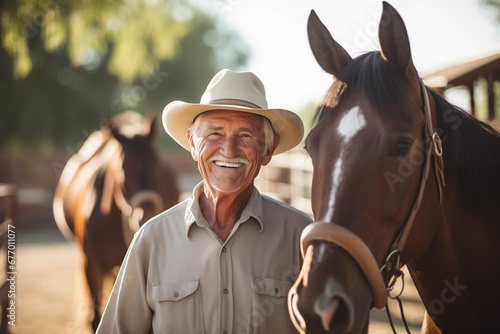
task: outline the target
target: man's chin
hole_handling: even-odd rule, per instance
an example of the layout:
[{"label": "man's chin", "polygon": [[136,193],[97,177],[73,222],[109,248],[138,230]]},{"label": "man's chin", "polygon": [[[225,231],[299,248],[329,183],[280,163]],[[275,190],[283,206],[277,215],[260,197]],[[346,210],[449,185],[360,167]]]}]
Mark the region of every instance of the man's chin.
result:
[{"label": "man's chin", "polygon": [[237,184],[233,183],[229,184],[214,183],[210,183],[209,186],[211,189],[219,194],[228,195],[237,194],[242,192],[246,189],[243,184]]}]

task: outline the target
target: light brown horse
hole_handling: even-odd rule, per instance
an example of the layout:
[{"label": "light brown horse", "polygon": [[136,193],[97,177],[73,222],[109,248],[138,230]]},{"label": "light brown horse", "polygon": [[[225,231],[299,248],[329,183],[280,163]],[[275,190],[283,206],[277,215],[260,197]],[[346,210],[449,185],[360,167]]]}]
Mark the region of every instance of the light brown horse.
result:
[{"label": "light brown horse", "polygon": [[132,236],[143,222],[178,202],[179,196],[175,175],[171,169],[160,161],[153,145],[155,130],[154,116],[145,120],[140,114],[133,112],[125,112],[114,117],[99,130],[90,135],[79,151],[69,159],[61,175],[56,191],[53,206],[54,216],[59,228],[68,239],[75,239],[82,247],[85,257],[85,272],[93,303],[94,311],[93,328],[95,332],[100,320],[100,313],[106,301],[103,297],[103,282],[105,277],[116,273],[116,267],[121,264]]},{"label": "light brown horse", "polygon": [[387,301],[387,289],[400,274],[402,265],[407,266],[427,311],[423,333],[491,333],[497,331],[500,312],[499,264],[500,242],[500,134],[491,127],[449,103],[440,95],[423,85],[413,64],[408,36],[404,23],[394,8],[385,2],[379,28],[380,52],[371,52],[353,59],[331,36],[313,11],[309,17],[308,32],[312,51],[321,67],[333,76],[334,81],[317,113],[317,123],[306,139],[306,146],[314,166],[312,206],[316,222],[305,228],[302,238],[304,264],[300,275],[289,295],[289,307],[292,318],[300,332],[315,333],[367,333],[371,307],[383,308]]}]

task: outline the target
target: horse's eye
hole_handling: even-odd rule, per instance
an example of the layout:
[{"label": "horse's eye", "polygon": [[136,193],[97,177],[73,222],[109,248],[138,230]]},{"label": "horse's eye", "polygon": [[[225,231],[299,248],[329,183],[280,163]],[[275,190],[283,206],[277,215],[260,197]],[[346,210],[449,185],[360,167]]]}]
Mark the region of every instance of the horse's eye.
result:
[{"label": "horse's eye", "polygon": [[390,152],[391,157],[392,156],[405,156],[409,151],[412,145],[413,141],[412,139],[406,138],[400,138]]}]

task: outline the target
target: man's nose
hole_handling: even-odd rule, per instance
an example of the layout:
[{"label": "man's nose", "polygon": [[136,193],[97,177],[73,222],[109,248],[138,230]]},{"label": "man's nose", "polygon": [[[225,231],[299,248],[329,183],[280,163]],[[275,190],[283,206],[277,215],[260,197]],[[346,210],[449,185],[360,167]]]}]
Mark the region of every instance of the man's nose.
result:
[{"label": "man's nose", "polygon": [[237,155],[239,150],[238,147],[237,136],[233,135],[229,135],[224,138],[224,141],[220,149],[221,153],[228,157],[233,157]]}]

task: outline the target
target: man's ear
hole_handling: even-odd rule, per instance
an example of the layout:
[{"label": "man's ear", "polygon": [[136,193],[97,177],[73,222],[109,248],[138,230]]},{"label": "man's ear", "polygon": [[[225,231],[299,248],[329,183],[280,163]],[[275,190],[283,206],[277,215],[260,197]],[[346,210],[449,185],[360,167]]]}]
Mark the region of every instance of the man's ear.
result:
[{"label": "man's ear", "polygon": [[274,142],[273,144],[268,151],[264,158],[262,162],[262,166],[266,166],[271,160],[274,152],[278,145],[279,145],[280,139],[279,135],[274,134]]},{"label": "man's ear", "polygon": [[193,139],[193,134],[191,131],[191,129],[188,129],[186,133],[187,138],[189,142],[191,155],[196,162],[198,159],[198,158],[195,152],[195,147]]}]

